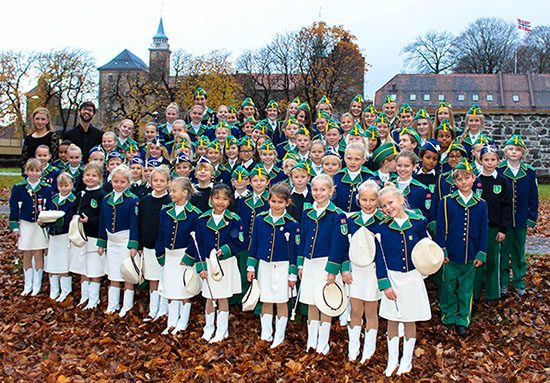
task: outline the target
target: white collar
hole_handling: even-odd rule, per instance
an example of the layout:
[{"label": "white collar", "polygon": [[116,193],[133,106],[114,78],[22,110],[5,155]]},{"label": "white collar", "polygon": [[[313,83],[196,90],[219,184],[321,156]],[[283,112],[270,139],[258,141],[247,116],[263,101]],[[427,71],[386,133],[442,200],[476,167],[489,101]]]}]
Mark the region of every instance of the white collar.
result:
[{"label": "white collar", "polygon": [[34,183],[28,182],[28,183],[34,191],[35,188],[36,190],[37,185],[41,182],[40,181],[39,179],[38,181]]},{"label": "white collar", "polygon": [[324,212],[330,203],[330,202],[325,206],[321,208],[320,209],[317,205],[317,201],[314,201],[313,205],[312,206],[315,211],[316,211],[318,217],[322,212]]},{"label": "white collar", "polygon": [[278,222],[282,217],[283,219],[284,214],[276,217],[276,216],[273,215],[271,209],[269,209],[269,215],[272,219],[273,223],[274,223]]},{"label": "white collar", "polygon": [[124,192],[118,192],[114,191],[114,202],[117,202],[121,197]]},{"label": "white collar", "polygon": [[250,194],[250,190],[249,189],[245,189],[242,193],[239,193],[236,189],[234,193],[235,199],[248,196]]},{"label": "white collar", "polygon": [[233,159],[228,159],[229,166],[230,164],[232,168],[233,167],[237,161],[237,158]]},{"label": "white collar", "polygon": [[412,177],[407,180],[403,181],[397,180],[397,185],[399,190],[402,191],[411,183],[412,179]]},{"label": "white collar", "polygon": [[355,178],[359,175],[360,171],[361,170],[351,172],[348,168],[347,171],[352,181],[356,179]]},{"label": "white collar", "polygon": [[468,203],[473,196],[473,192],[469,192],[471,193],[467,196],[464,196],[460,191],[459,189],[458,191],[459,195],[464,202],[467,203]]},{"label": "white collar", "polygon": [[294,186],[291,191],[291,194],[299,194],[303,196],[303,197],[307,197],[308,193],[308,191],[307,187],[303,190],[305,191],[300,192],[296,191],[296,189]]},{"label": "white collar", "polygon": [[62,202],[63,201],[69,197],[70,193],[68,194],[64,196],[63,197],[60,193],[59,195],[58,202]]},{"label": "white collar", "polygon": [[491,177],[491,176],[495,179],[497,179],[498,175],[498,173],[495,168],[495,170],[491,173],[492,174],[486,175],[482,173],[480,174],[486,177]]},{"label": "white collar", "polygon": [[393,218],[395,222],[400,226],[398,227],[402,227],[405,222],[406,222],[408,218]]},{"label": "white collar", "polygon": [[174,205],[174,210],[175,208],[176,215],[178,215],[185,209],[185,205]]},{"label": "white collar", "polygon": [[211,183],[210,183],[203,188],[201,188],[199,183],[198,182],[195,186],[198,188],[204,189],[209,188],[213,188],[214,185],[212,181]]},{"label": "white collar", "polygon": [[154,198],[161,198],[167,195],[168,193],[166,191],[162,194],[160,195],[156,195],[154,189],[151,193],[151,196]]},{"label": "white collar", "polygon": [[421,167],[417,169],[416,174],[434,175],[436,175],[435,169],[433,169],[430,171],[426,173],[423,169],[422,167]]},{"label": "white collar", "polygon": [[361,211],[361,215],[363,222],[367,222],[375,215],[376,211],[373,213],[368,214]]},{"label": "white collar", "polygon": [[244,167],[247,167],[251,165],[253,163],[253,159],[251,159],[249,160],[244,163],[242,163],[243,168]]}]

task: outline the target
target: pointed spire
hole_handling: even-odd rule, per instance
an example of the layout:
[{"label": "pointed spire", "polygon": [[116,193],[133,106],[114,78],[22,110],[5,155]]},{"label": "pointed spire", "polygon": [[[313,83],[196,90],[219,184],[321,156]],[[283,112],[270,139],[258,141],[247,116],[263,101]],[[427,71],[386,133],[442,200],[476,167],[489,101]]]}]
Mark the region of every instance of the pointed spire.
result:
[{"label": "pointed spire", "polygon": [[164,29],[162,17],[161,17],[156,35],[153,38],[153,42],[150,48],[150,50],[169,50],[168,38],[165,34]]},{"label": "pointed spire", "polygon": [[164,30],[162,17],[161,16],[157,32],[155,36],[152,38],[161,38],[168,39],[168,38],[165,34]]}]

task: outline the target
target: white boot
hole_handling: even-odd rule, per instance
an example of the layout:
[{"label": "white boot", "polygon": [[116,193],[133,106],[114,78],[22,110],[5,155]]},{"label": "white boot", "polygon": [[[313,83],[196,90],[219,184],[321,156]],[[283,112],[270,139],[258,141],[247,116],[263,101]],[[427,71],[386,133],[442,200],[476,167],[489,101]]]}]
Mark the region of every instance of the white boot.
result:
[{"label": "white boot", "polygon": [[390,377],[399,365],[399,342],[400,336],[396,336],[390,340],[388,337],[388,362],[387,367],[385,371],[386,377]]},{"label": "white boot", "polygon": [[205,325],[203,328],[203,333],[202,338],[207,341],[210,341],[214,333],[215,329],[214,320],[215,322],[215,311],[213,311],[213,312],[209,314],[205,312]]},{"label": "white boot", "polygon": [[214,338],[210,339],[210,343],[214,343],[219,342],[228,337],[228,325],[229,311],[218,311],[217,321],[216,326],[216,332]]},{"label": "white boot", "polygon": [[343,327],[348,325],[349,318],[350,316],[351,306],[352,305],[348,304],[345,311],[339,316],[340,327],[341,326]]},{"label": "white boot", "polygon": [[50,292],[50,299],[56,300],[59,297],[60,293],[60,276],[57,274],[51,274],[50,276],[49,274]]},{"label": "white boot", "polygon": [[96,308],[99,305],[100,301],[100,288],[101,284],[98,282],[89,282],[88,287],[88,297],[89,295],[88,303],[84,309],[87,310]]},{"label": "white boot", "polygon": [[348,357],[350,361],[355,361],[360,351],[360,344],[361,326],[356,326],[354,327],[348,326],[348,334],[349,338],[348,351]]},{"label": "white boot", "polygon": [[81,298],[79,303],[78,306],[82,306],[83,305],[88,301],[89,297],[89,290],[88,292],[90,281],[81,281]]},{"label": "white boot", "polygon": [[413,352],[415,344],[416,338],[410,338],[404,340],[403,349],[403,354],[401,359],[399,368],[396,375],[402,375],[402,374],[410,372],[412,368],[412,364]]},{"label": "white boot", "polygon": [[144,321],[148,321],[153,319],[156,318],[159,309],[160,297],[157,290],[153,290],[155,291],[149,291],[150,299],[149,306],[149,310],[148,317],[144,319]]},{"label": "white boot", "polygon": [[374,353],[376,349],[377,331],[377,329],[371,329],[367,331],[365,331],[365,341],[363,349],[363,354],[361,359],[361,363],[365,363],[367,360],[371,358]]},{"label": "white boot", "polygon": [[167,326],[163,332],[161,333],[165,335],[168,334],[170,330],[176,326],[180,313],[180,301],[176,300],[172,300],[169,304],[168,309],[168,319]]},{"label": "white boot", "polygon": [[156,315],[153,320],[156,320],[162,317],[167,315],[169,306],[168,299],[164,297],[159,295],[159,307]]},{"label": "white boot", "polygon": [[329,322],[321,322],[319,329],[318,336],[318,341],[316,351],[319,353],[326,355],[329,351],[330,347],[329,346],[329,340],[331,323]]},{"label": "white boot", "polygon": [[271,314],[263,314],[260,316],[261,322],[261,340],[263,340],[271,342],[273,339],[273,315]]},{"label": "white boot", "polygon": [[275,324],[275,334],[273,339],[273,343],[271,344],[270,348],[275,348],[280,345],[284,341],[285,337],[286,328],[288,320],[288,317],[284,316],[282,317],[276,317]]},{"label": "white boot", "polygon": [[43,269],[39,269],[37,270],[33,268],[33,286],[31,296],[35,296],[40,292],[41,288],[42,279],[43,273]]},{"label": "white boot", "polygon": [[315,350],[317,347],[317,342],[320,324],[320,321],[316,320],[311,320],[308,324],[308,337],[307,342],[306,351],[309,351],[311,348]]},{"label": "white boot", "polygon": [[56,301],[59,302],[63,302],[68,296],[72,291],[72,277],[70,276],[61,276],[60,279],[61,294],[59,296]]},{"label": "white boot", "polygon": [[22,293],[20,295],[25,296],[31,293],[33,288],[33,276],[34,272],[32,267],[24,271],[24,289]]},{"label": "white boot", "polygon": [[121,288],[119,287],[109,286],[108,293],[108,306],[106,312],[105,310],[105,314],[110,314],[115,312],[119,310],[120,306],[120,292]]},{"label": "white boot", "polygon": [[134,304],[134,300],[135,290],[131,289],[125,289],[124,292],[123,306],[119,314],[119,317],[123,317],[133,308]]},{"label": "white boot", "polygon": [[179,318],[178,320],[175,328],[172,332],[172,334],[176,334],[180,331],[184,331],[187,329],[190,315],[191,307],[191,302],[188,302],[184,303],[180,300],[180,305]]}]

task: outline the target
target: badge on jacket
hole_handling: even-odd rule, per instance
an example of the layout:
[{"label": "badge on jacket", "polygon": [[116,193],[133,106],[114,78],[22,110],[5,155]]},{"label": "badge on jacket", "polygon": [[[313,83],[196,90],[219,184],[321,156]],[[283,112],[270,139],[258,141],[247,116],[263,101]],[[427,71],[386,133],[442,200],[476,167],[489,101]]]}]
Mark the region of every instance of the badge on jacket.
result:
[{"label": "badge on jacket", "polygon": [[500,185],[495,185],[494,184],[493,189],[494,194],[500,194],[502,189],[502,186]]}]

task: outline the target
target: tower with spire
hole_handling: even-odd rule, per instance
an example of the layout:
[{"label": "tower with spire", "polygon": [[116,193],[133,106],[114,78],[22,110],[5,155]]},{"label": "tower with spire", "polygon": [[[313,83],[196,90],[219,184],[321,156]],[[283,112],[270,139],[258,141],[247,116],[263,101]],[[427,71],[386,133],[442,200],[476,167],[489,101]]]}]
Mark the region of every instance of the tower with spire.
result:
[{"label": "tower with spire", "polygon": [[149,72],[152,80],[157,81],[164,81],[168,82],[170,73],[170,60],[171,52],[169,48],[168,39],[164,31],[163,21],[161,16],[157,32],[153,38],[153,42],[150,48]]}]

